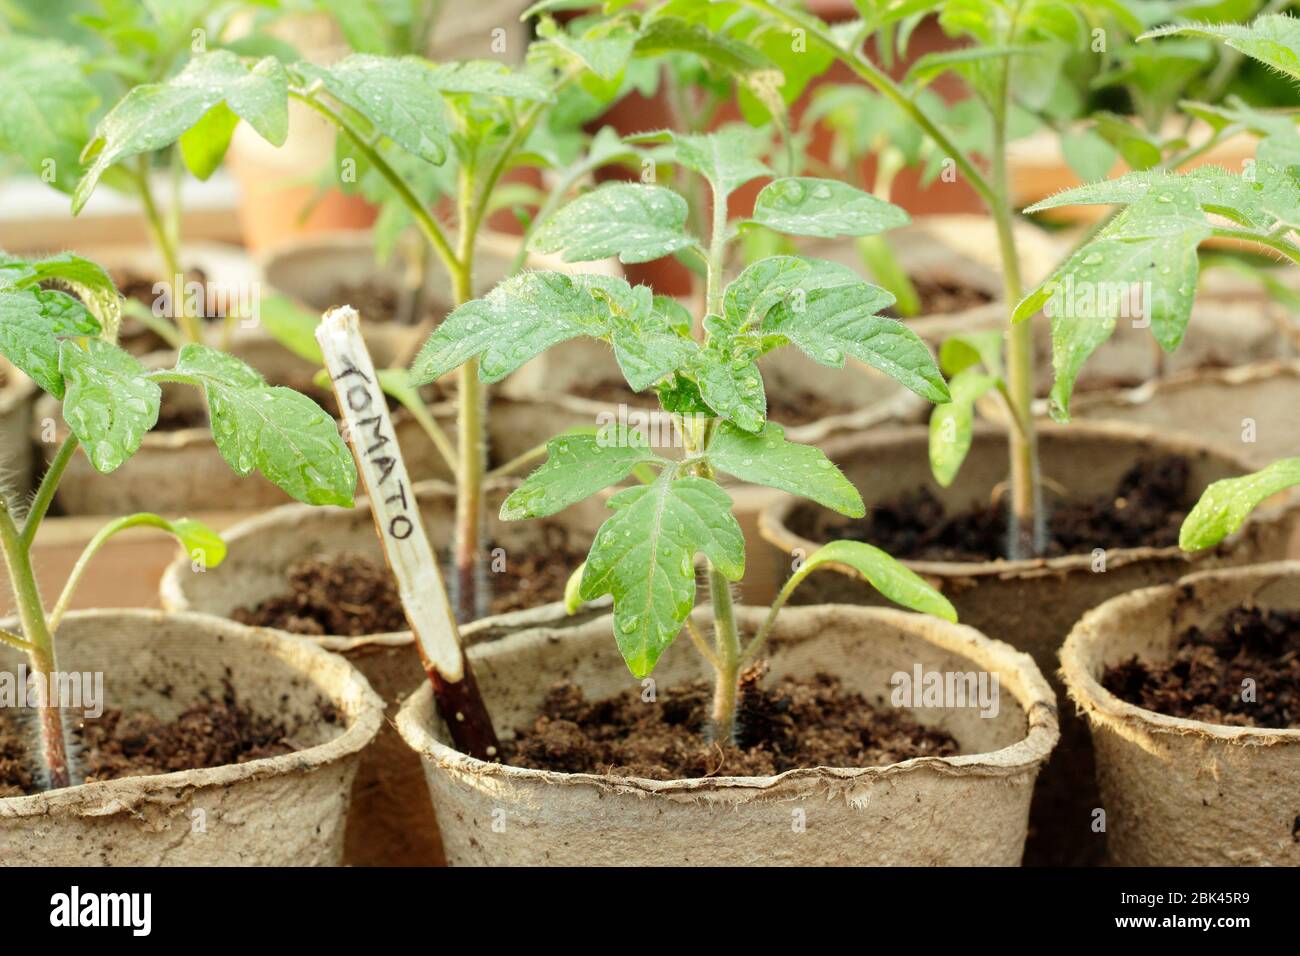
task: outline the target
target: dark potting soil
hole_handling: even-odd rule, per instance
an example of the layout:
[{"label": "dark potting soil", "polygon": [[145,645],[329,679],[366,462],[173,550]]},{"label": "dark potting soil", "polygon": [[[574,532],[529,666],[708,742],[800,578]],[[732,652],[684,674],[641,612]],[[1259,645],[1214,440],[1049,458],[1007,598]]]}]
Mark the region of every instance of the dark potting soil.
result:
[{"label": "dark potting soil", "polygon": [[[349,554],[300,560],[287,568],[289,592],[269,598],[251,608],[236,609],[230,616],[240,623],[278,628],[295,634],[356,636],[405,630],[408,626],[390,570],[361,555]],[[508,555],[504,570],[486,575],[486,582],[494,589],[488,605],[491,615],[526,609],[561,600],[568,577],[586,556],[568,544],[568,536],[561,531],[541,554]]]},{"label": "dark potting soil", "polygon": [[[835,402],[807,391],[792,391],[787,389],[780,394],[768,393],[768,419],[785,426],[801,426],[835,415],[843,414],[856,410],[853,406]],[[656,397],[651,391],[635,393],[623,382],[612,378],[592,383],[583,383],[569,387],[569,393],[577,397],[612,405],[625,404],[632,408],[657,407]]]},{"label": "dark potting soil", "polygon": [[708,739],[712,686],[701,680],[668,690],[660,688],[656,702],[643,702],[639,688],[610,699],[591,703],[573,683],[558,684],[550,693],[540,714],[531,725],[517,729],[515,739],[502,742],[503,762],[520,767],[565,772],[607,773],[661,780],[724,776],[767,776],[802,767],[856,768],[884,765],[919,756],[949,756],[959,753],[957,741],[943,731],[923,727],[902,711],[876,710],[861,694],[845,689],[837,678],[820,674],[811,679],[783,678],[770,687],[761,686],[767,666],[760,662],[743,672],[737,716],[738,742],[724,746]]},{"label": "dark potting soil", "polygon": [[[924,488],[870,509],[865,519],[849,519],[809,506],[793,511],[789,527],[797,534],[819,543],[843,538],[868,542],[902,559],[977,563],[1005,557],[1008,532],[1008,514],[1004,502],[974,502],[963,512],[951,515],[932,492]],[[1169,547],[1177,544],[1179,529],[1191,506],[1190,465],[1182,456],[1166,456],[1139,461],[1122,476],[1111,494],[1080,501],[1048,498],[1048,538],[1044,554],[1049,557],[1091,552],[1095,548]]]},{"label": "dark potting soil", "polygon": [[[912,277],[920,302],[920,315],[947,315],[984,305],[993,301],[993,296],[984,290],[966,285],[944,281]],[[889,317],[901,318],[892,307],[883,313]]]},{"label": "dark potting soil", "polygon": [[[216,767],[291,753],[301,748],[292,740],[297,728],[287,728],[283,721],[259,716],[238,701],[233,688],[226,682],[218,699],[207,695],[169,722],[147,713],[106,709],[99,718],[84,720],[71,730],[75,759],[85,782]],[[21,719],[9,713],[0,713],[0,798],[39,792],[30,727],[32,717]],[[336,709],[322,701],[318,718],[332,725],[340,719]]]},{"label": "dark potting soil", "polygon": [[[1300,612],[1239,606],[1205,630],[1193,626],[1180,635],[1172,659],[1155,663],[1134,657],[1105,669],[1101,684],[1122,700],[1165,715],[1227,725],[1276,729],[1300,728]],[[1243,700],[1244,680],[1254,681],[1254,700]]]},{"label": "dark potting soil", "polygon": [[[397,321],[402,304],[402,291],[391,283],[372,278],[368,278],[357,282],[341,282],[334,287],[329,300],[336,305],[347,303],[357,309],[364,321],[377,322]],[[420,307],[420,314],[414,317],[415,322],[431,319],[436,320],[446,315],[449,310],[446,304],[427,297]]]}]

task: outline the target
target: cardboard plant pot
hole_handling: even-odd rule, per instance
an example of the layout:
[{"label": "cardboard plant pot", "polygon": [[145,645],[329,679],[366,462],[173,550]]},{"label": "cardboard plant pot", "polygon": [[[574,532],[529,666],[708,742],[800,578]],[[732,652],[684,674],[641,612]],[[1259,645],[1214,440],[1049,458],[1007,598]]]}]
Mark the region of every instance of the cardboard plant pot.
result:
[{"label": "cardboard plant pot", "polygon": [[1189,371],[1131,389],[1093,392],[1082,396],[1072,406],[1072,414],[1079,419],[1120,421],[1156,429],[1164,433],[1184,431],[1241,457],[1259,469],[1279,458],[1291,456],[1300,448],[1295,422],[1295,409],[1300,406],[1300,363],[1295,360],[1273,360],[1226,368]]},{"label": "cardboard plant pot", "polygon": [[[201,615],[138,610],[70,612],[59,630],[60,668],[65,672],[103,673],[105,706],[173,719],[208,692],[219,697],[227,680],[241,702],[260,716],[283,720],[300,749],[289,754],[218,767],[89,783],[56,791],[0,799],[0,864],[21,866],[290,865],[337,865],[341,860],[350,790],[362,749],[375,737],[382,720],[382,704],[363,678],[349,663],[302,640]],[[0,667],[15,673],[24,656],[6,646],[0,649]]]},{"label": "cardboard plant pot", "polygon": [[[891,675],[920,665],[927,670],[990,672],[1000,679],[998,715],[984,718],[971,708],[919,708],[909,711],[921,724],[943,726],[961,745],[961,756],[917,758],[873,768],[801,768],[770,777],[723,777],[661,781],[622,776],[542,771],[477,760],[452,748],[427,686],[407,700],[396,721],[403,738],[422,758],[448,859],[453,865],[1017,865],[1022,854],[1030,796],[1036,774],[1057,739],[1055,704],[1045,680],[1028,657],[969,628],[898,610],[829,606],[783,610],[767,654],[773,678],[830,673],[880,706],[890,707]],[[563,631],[539,627],[471,648],[468,654],[499,735],[534,720],[550,687],[560,680],[574,680],[591,700],[607,698],[637,684],[620,658],[608,615]],[[662,656],[653,678],[665,694],[677,683],[704,677],[707,666],[687,640],[679,640]],[[737,607],[737,622],[746,631],[757,627],[767,609]],[[792,826],[795,811],[802,811],[803,827]]]},{"label": "cardboard plant pot", "polygon": [[1116,864],[1150,866],[1300,865],[1300,845],[1294,833],[1300,813],[1300,729],[1269,729],[1222,725],[1168,716],[1121,701],[1098,682],[1105,668],[1134,656],[1157,661],[1169,658],[1186,628],[1211,625],[1230,610],[1245,605],[1288,610],[1300,609],[1300,562],[1292,561],[1192,574],[1171,585],[1147,588],[1113,598],[1085,615],[1072,631],[1061,652],[1061,671],[1071,697],[1087,718],[1096,755],[1098,780],[1105,809],[1109,857]]},{"label": "cardboard plant pot", "polygon": [[[441,862],[442,857],[418,760],[390,726],[402,700],[426,679],[410,630],[361,636],[329,635],[307,638],[322,648],[343,655],[363,674],[384,702],[389,718],[372,745],[363,753],[349,817],[346,863],[357,865],[425,865]],[[324,509],[296,504],[282,506],[235,526],[223,534],[229,552],[221,566],[196,574],[183,556],[170,565],[161,579],[161,602],[166,609],[198,612],[226,619],[238,608],[252,608],[266,598],[290,591],[285,575],[287,567],[304,558],[360,553],[382,567],[384,560],[369,507],[363,502],[353,509]],[[570,534],[574,547],[585,550],[606,513],[598,500],[585,501],[543,522],[499,522],[494,517],[510,486],[499,484],[489,492],[489,510],[493,518],[487,540],[504,551],[500,557],[507,562],[520,555],[544,553],[557,527]],[[593,617],[608,601],[569,617],[560,602],[493,615],[462,628],[462,639],[468,643],[492,639],[519,629],[544,625],[563,628]],[[436,481],[416,486],[425,526],[435,550],[449,547],[455,508],[454,489]]]},{"label": "cardboard plant pot", "polygon": [[[1119,593],[1173,580],[1195,569],[1245,564],[1284,557],[1293,522],[1291,513],[1262,509],[1238,533],[1217,548],[1191,555],[1174,546],[1127,548],[1032,560],[968,562],[905,561],[954,603],[960,621],[1031,654],[1044,673],[1054,677],[1057,652],[1070,629],[1084,612]],[[860,490],[868,510],[921,488],[929,489],[953,514],[975,502],[987,502],[1008,471],[1005,432],[983,425],[976,427],[969,455],[951,487],[940,488],[929,471],[927,428],[880,431],[827,444],[824,449]],[[1064,486],[1069,497],[1091,498],[1111,492],[1122,474],[1141,459],[1159,455],[1182,455],[1191,467],[1189,486],[1195,495],[1212,481],[1252,471],[1247,461],[1193,440],[1118,424],[1076,422],[1068,426],[1043,425],[1039,432],[1042,475]],[[1081,721],[1068,712],[1062,716],[1062,743],[1039,785],[1030,858],[1036,862],[1077,863],[1099,858],[1101,840],[1090,830],[1090,811],[1097,806],[1086,730]],[[797,556],[811,554],[819,545],[791,529],[819,506],[782,495],[760,515],[760,530],[787,566]],[[875,591],[848,571],[813,575],[793,594],[795,603],[881,603]]]},{"label": "cardboard plant pot", "polygon": [[7,486],[20,495],[26,494],[33,485],[34,452],[31,436],[32,411],[37,391],[35,383],[5,360],[0,359],[0,471]]}]

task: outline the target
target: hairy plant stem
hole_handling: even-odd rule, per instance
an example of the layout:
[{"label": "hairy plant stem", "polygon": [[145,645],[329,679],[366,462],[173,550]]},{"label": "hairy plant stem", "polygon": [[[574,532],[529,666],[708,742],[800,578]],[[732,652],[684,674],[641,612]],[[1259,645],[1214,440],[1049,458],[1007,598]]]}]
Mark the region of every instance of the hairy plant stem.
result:
[{"label": "hairy plant stem", "polygon": [[[763,12],[793,28],[801,29],[859,77],[895,104],[918,125],[955,165],[984,203],[995,223],[1003,269],[1004,291],[1009,313],[1023,297],[1010,207],[1006,157],[1006,121],[1009,92],[1009,58],[1001,66],[998,94],[992,104],[994,131],[990,174],[987,178],[946,133],[922,110],[903,88],[865,56],[858,47],[844,48],[813,17],[776,6],[767,0],[741,0],[744,5]],[[1031,409],[1034,376],[1031,326],[1026,322],[1007,326],[1006,341],[1009,393],[1013,403],[1013,412],[1026,427],[1009,435],[1012,518],[1014,529],[1008,546],[1011,558],[1034,555],[1040,528],[1040,490],[1036,440]],[[1009,36],[1014,36],[1017,7],[1009,27]]]},{"label": "hairy plant stem", "polygon": [[77,436],[70,432],[56,452],[41,481],[23,524],[20,539],[22,546],[29,549],[34,541],[36,532],[51,504],[58,485],[79,444]]},{"label": "hairy plant stem", "polygon": [[200,343],[202,336],[201,325],[198,316],[190,314],[185,304],[184,279],[179,256],[178,241],[157,206],[153,196],[147,159],[143,157],[136,177],[146,223],[154,243],[162,258],[166,274],[163,281],[170,291],[170,300],[172,317],[179,327],[185,343]]},{"label": "hairy plant stem", "polygon": [[[1003,276],[1004,296],[1008,315],[1006,338],[1007,392],[1013,418],[1019,421],[1021,427],[1010,429],[1007,437],[1010,454],[1010,512],[1008,554],[1011,559],[1035,558],[1041,551],[1043,535],[1038,448],[1032,408],[1034,385],[1033,326],[1028,322],[1012,323],[1009,316],[1023,296],[1018,252],[1015,241],[1007,165],[1007,121],[1010,87],[1010,58],[1004,58],[999,71],[998,92],[992,105],[993,123],[991,175],[994,200],[991,210],[998,239]],[[1014,37],[1014,17],[1010,33]]]},{"label": "hairy plant stem", "polygon": [[57,684],[50,679],[57,669],[52,634],[47,624],[30,554],[30,545],[24,542],[5,502],[0,499],[0,544],[11,583],[31,669],[47,692],[40,697],[39,716],[41,762],[47,774],[49,789],[60,789],[72,784],[61,713],[55,703],[49,699],[48,690]]}]

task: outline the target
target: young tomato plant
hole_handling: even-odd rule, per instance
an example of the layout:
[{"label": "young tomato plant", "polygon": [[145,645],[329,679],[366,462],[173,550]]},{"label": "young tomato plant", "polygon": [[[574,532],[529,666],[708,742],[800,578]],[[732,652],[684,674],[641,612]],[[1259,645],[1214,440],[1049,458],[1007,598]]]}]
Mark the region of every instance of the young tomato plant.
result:
[{"label": "young tomato plant", "polygon": [[[180,4],[103,4],[101,10],[79,17],[83,40],[75,45],[54,35],[55,18],[36,19],[33,33],[0,34],[0,152],[17,158],[44,182],[71,195],[73,214],[79,213],[100,181],[136,200],[163,269],[169,311],[165,316],[130,301],[128,313],[173,346],[201,340],[200,317],[190,308],[183,284],[175,285],[183,272],[180,189],[184,170],[204,180],[219,166],[239,114],[274,144],[282,143],[287,132],[287,113],[283,108],[282,78],[262,64],[251,72],[242,66],[237,51],[269,41],[256,35],[226,45],[219,40],[239,4],[201,2]],[[155,189],[158,169],[165,170],[171,197],[160,204]],[[228,107],[214,91],[219,82],[241,90]],[[96,122],[103,95],[122,95],[121,102]],[[187,115],[193,116],[181,130],[169,128]],[[236,314],[227,314],[225,331],[228,338]],[[185,96],[169,96],[167,90],[182,88]]]},{"label": "young tomato plant", "polygon": [[[1173,351],[1183,339],[1196,290],[1199,244],[1212,237],[1232,239],[1293,264],[1300,263],[1300,247],[1293,238],[1300,225],[1300,137],[1293,113],[1260,112],[1237,102],[1225,108],[1193,102],[1185,106],[1194,114],[1210,120],[1219,134],[1245,130],[1259,137],[1255,158],[1246,175],[1234,174],[1214,165],[1181,174],[1159,171],[1133,174],[1068,191],[1040,204],[1037,208],[1070,203],[1106,203],[1122,207],[1118,215],[1016,310],[1016,319],[1024,319],[1057,294],[1062,285],[1100,279],[1140,286],[1152,331],[1162,348]],[[1209,486],[1180,529],[1180,546],[1190,551],[1211,547],[1240,528],[1252,510],[1269,497],[1300,484],[1300,458],[1285,458],[1249,475],[1217,481]],[[1213,38],[1294,81],[1300,80],[1300,19],[1266,14],[1250,24],[1178,25],[1152,31],[1147,37],[1185,36]],[[1078,364],[1112,332],[1116,318],[1111,310],[1089,324],[1053,315],[1054,336],[1064,345],[1053,392],[1053,413],[1067,416],[1070,390]]]},{"label": "young tomato plant", "polygon": [[[827,237],[874,234],[907,221],[904,212],[837,180],[777,178],[762,189],[746,224],[728,220],[727,196],[740,185],[771,173],[730,130],[707,135],[667,135],[673,161],[704,177],[712,193],[712,229],[707,243],[685,232],[688,204],[677,192],[651,184],[604,184],[566,205],[534,235],[533,246],[580,262],[616,255],[624,262],[642,262],[679,251],[696,256],[707,271],[707,301],[697,337],[693,317],[675,301],[613,277],[523,272],[456,310],[431,336],[412,367],[412,382],[425,383],[475,358],[484,381],[497,381],[552,345],[582,335],[609,343],[632,390],[654,390],[681,437],[685,457],[673,460],[653,449],[642,432],[611,425],[596,434],[564,435],[549,442],[547,461],[507,498],[500,514],[508,520],[548,516],[637,473],[646,483],[619,491],[608,501],[614,513],[599,530],[575,588],[581,601],[612,594],[615,637],[632,674],[645,677],[684,626],[717,675],[713,715],[719,740],[732,739],[739,669],[761,648],[768,626],[743,647],[734,618],[731,587],[744,572],[744,541],[729,498],[717,479],[719,473],[799,494],[854,517],[866,511],[856,489],[818,449],[786,441],[782,427],[766,419],[766,397],[757,359],[775,348],[792,344],[822,365],[839,369],[849,357],[873,366],[931,401],[946,401],[948,390],[926,346],[909,328],[878,314],[893,297],[834,263],[790,256],[765,258],[724,283],[725,252],[743,225],[760,225],[792,235]],[[873,547],[838,541],[810,557],[781,592],[773,616],[805,574],[829,560],[858,568],[882,593],[904,605],[952,617],[952,607],[922,580]],[[696,558],[704,555],[715,624],[712,647],[689,621],[696,597]]]},{"label": "young tomato plant", "polygon": [[[1034,374],[1031,327],[1024,321],[1051,297],[1040,288],[1026,298],[1020,273],[1007,156],[1008,142],[1041,122],[1057,127],[1075,111],[1069,104],[1077,57],[1103,22],[1121,35],[1142,30],[1142,22],[1127,5],[1104,2],[1067,3],[1060,0],[939,0],[895,5],[869,0],[858,5],[862,20],[832,28],[816,18],[773,0],[736,0],[736,5],[757,10],[835,58],[918,125],[986,205],[997,234],[1009,320],[1001,344],[995,335],[964,336],[941,349],[941,363],[952,379],[953,401],[935,410],[931,428],[931,460],[937,479],[951,482],[970,446],[974,401],[992,389],[1005,399],[1009,431],[1011,532],[1007,553],[1014,558],[1038,554],[1045,539],[1036,435],[1033,416]],[[1089,249],[1073,253],[1054,279],[1085,269],[1087,282],[1133,280],[1152,260],[1144,257],[1167,241],[1180,249],[1200,227],[1189,225],[1181,243],[1166,236],[1167,210],[1154,194],[1146,208],[1103,225]],[[1097,116],[1094,122],[1106,132],[1066,151],[1075,165],[1098,169],[1116,153],[1101,153],[1098,141],[1146,164],[1154,177],[1184,165],[1222,137],[1221,129],[1207,146],[1191,147],[1181,140],[1166,141],[1117,117]],[[1051,401],[1054,416],[1064,420],[1073,383],[1084,360],[1111,333],[1113,322],[1059,320],[1052,316],[1055,381]],[[901,81],[893,79],[863,51],[869,36],[891,45],[911,31],[921,16],[936,14],[946,34],[971,41],[969,46],[920,56]],[[955,74],[971,92],[970,100],[942,112],[932,112],[917,93],[943,72]],[[1122,76],[1148,113],[1173,102],[1160,83],[1160,67],[1147,64]],[[1188,281],[1185,259],[1162,266],[1179,280],[1162,285],[1174,293]],[[1117,188],[1130,199],[1141,174]],[[974,161],[976,154],[987,158],[987,172]],[[1032,209],[1071,200],[1058,198]],[[1168,326],[1156,336],[1167,342]]]},{"label": "young tomato plant", "polygon": [[[195,343],[183,346],[172,369],[150,370],[116,344],[121,300],[103,268],[73,254],[31,261],[0,254],[0,353],[62,404],[62,415],[71,432],[58,449],[30,505],[0,498],[0,541],[21,627],[20,633],[0,629],[0,640],[27,654],[33,674],[48,688],[57,670],[55,634],[85,567],[99,548],[116,532],[135,526],[153,526],[173,534],[195,559],[214,566],[225,555],[221,539],[199,522],[144,513],[115,518],[91,539],[52,609],[45,611],[31,559],[36,534],[69,462],[80,446],[97,472],[111,473],[129,459],[158,419],[163,383],[179,383],[197,388],[204,394],[215,440],[222,457],[238,475],[259,472],[294,497],[310,504],[351,506],[356,482],[355,464],[332,419],[310,399],[289,389],[268,386],[257,372],[231,356]],[[70,766],[58,702],[45,695],[40,702],[40,754],[49,787],[60,788],[75,782],[74,767]]]}]

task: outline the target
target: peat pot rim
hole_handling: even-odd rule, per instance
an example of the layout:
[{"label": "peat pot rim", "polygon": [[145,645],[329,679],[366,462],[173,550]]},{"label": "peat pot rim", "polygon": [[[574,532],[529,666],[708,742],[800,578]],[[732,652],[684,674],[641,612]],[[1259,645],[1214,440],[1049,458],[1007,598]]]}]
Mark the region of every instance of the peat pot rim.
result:
[{"label": "peat pot rim", "polygon": [[[1037,426],[1038,435],[1065,439],[1080,435],[1134,443],[1147,442],[1161,446],[1168,452],[1189,456],[1210,455],[1238,469],[1243,476],[1257,469],[1233,453],[1187,436],[1127,423],[1099,420],[1073,422],[1067,425],[1040,422]],[[1090,571],[1093,558],[1090,552],[1053,557],[962,562],[902,559],[903,565],[930,579],[999,577],[1005,579],[1054,575],[1078,571]],[[1189,554],[1175,545],[1162,547],[1106,548],[1107,569],[1150,560],[1181,560],[1189,565],[1209,555],[1232,552],[1275,508],[1253,512],[1241,529],[1213,549]],[[784,492],[775,494],[758,516],[759,531],[765,540],[789,554],[796,548],[810,554],[822,545],[792,532],[787,523],[794,510],[809,504],[806,500]],[[929,436],[928,426],[910,426],[839,438],[824,444],[821,449],[834,462],[866,447],[915,444],[924,452]],[[991,423],[976,423],[972,440],[1006,440],[1004,431]],[[829,566],[857,577],[853,570],[834,563]]]},{"label": "peat pot rim", "polygon": [[[350,510],[293,502],[273,507],[233,524],[220,534],[228,546],[248,538],[256,538],[264,532],[278,532],[302,520],[325,519],[334,512]],[[534,627],[571,618],[562,600],[547,604],[483,617],[459,626],[462,639],[468,644],[520,627]],[[258,628],[292,637],[305,639],[330,652],[346,654],[374,647],[405,647],[414,643],[414,634],[410,629],[353,636],[336,634],[318,635],[297,635],[275,628]],[[166,611],[195,613],[183,588],[183,582],[191,570],[190,558],[182,553],[167,565],[160,579],[159,594],[162,606]],[[454,487],[441,479],[426,479],[414,483],[413,489],[418,500],[440,496],[454,502],[456,492]],[[511,478],[492,479],[485,487],[489,493],[511,489],[518,482]],[[600,608],[611,603],[607,597],[588,603],[587,608]],[[368,507],[368,497],[357,496],[355,508]]]},{"label": "peat pot rim", "polygon": [[1114,725],[1138,728],[1143,732],[1195,736],[1219,742],[1254,746],[1300,745],[1300,728],[1282,729],[1234,726],[1166,715],[1124,701],[1105,689],[1092,674],[1086,662],[1087,651],[1132,610],[1195,588],[1202,583],[1210,581],[1260,579],[1261,585],[1288,577],[1300,577],[1300,561],[1290,560],[1253,565],[1239,568],[1206,570],[1187,575],[1172,583],[1139,589],[1113,597],[1084,614],[1071,630],[1060,651],[1060,674],[1071,698],[1090,719]]},{"label": "peat pot rim", "polygon": [[[785,789],[792,791],[823,783],[833,784],[928,771],[944,774],[1008,777],[1037,770],[1047,759],[1059,738],[1056,697],[1030,656],[969,627],[897,609],[835,604],[783,609],[783,615],[837,615],[865,628],[878,624],[909,632],[917,638],[999,673],[1025,714],[1027,726],[1021,739],[996,751],[947,757],[924,756],[882,766],[859,768],[814,767],[793,769],[773,776],[738,776],[682,779],[664,781],[632,776],[536,770],[480,760],[439,741],[428,722],[434,713],[431,687],[427,682],[404,702],[394,723],[409,747],[441,770],[479,780],[492,779],[522,784],[587,787],[607,792],[691,798],[727,795],[742,799]],[[469,648],[470,663],[505,654],[528,644],[565,642],[599,628],[612,631],[612,615],[605,615],[567,632],[538,628],[513,633],[494,642]],[[737,620],[756,626],[767,616],[767,608],[736,606]],[[779,617],[775,632],[782,630]]]},{"label": "peat pot rim", "polygon": [[171,612],[148,609],[93,609],[68,612],[64,623],[96,618],[119,621],[139,627],[168,618],[207,632],[199,639],[210,639],[215,636],[240,647],[237,653],[268,654],[304,671],[313,670],[336,685],[333,689],[319,691],[335,704],[349,704],[350,725],[333,740],[289,754],[256,759],[243,763],[94,782],[25,796],[0,799],[0,818],[39,817],[62,811],[89,818],[127,812],[144,803],[170,801],[191,790],[232,786],[246,781],[307,772],[339,761],[363,750],[381,730],[385,706],[363,675],[344,659],[307,640],[271,629],[251,627],[210,615],[191,612]]}]

